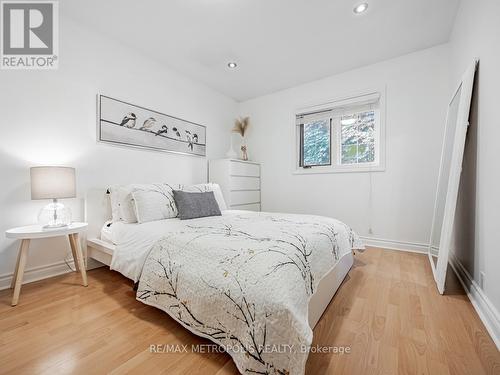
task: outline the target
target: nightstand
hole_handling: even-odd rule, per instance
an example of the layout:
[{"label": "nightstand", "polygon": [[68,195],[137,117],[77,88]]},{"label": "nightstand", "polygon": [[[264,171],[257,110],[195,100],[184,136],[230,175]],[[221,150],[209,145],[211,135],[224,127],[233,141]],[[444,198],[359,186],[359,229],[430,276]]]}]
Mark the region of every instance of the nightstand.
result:
[{"label": "nightstand", "polygon": [[63,236],[68,236],[77,272],[80,271],[82,279],[82,285],[87,287],[87,278],[83,256],[80,241],[79,234],[86,231],[88,224],[75,222],[63,227],[51,229],[44,228],[40,225],[35,225],[13,228],[6,231],[6,237],[11,238],[20,239],[21,241],[17,262],[12,281],[11,286],[14,290],[11,306],[16,306],[19,298],[25,266],[28,254],[29,245],[31,240],[36,239]]}]

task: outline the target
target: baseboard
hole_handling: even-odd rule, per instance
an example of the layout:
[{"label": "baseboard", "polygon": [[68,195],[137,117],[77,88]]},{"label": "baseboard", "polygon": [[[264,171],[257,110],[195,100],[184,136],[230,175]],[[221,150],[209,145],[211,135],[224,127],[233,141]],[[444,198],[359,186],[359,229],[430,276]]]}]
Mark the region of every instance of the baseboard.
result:
[{"label": "baseboard", "polygon": [[[75,267],[73,259],[66,262],[64,260],[59,262],[47,265],[34,267],[30,269],[26,269],[23,276],[23,284],[32,282],[72,272]],[[11,284],[13,273],[0,275],[0,290],[9,289]],[[87,259],[87,269],[92,269],[104,266],[103,264],[91,259]]]},{"label": "baseboard", "polygon": [[423,253],[428,254],[428,246],[427,244],[399,241],[383,239],[365,236],[359,236],[367,246],[382,248],[393,250],[405,251],[410,252]]},{"label": "baseboard", "polygon": [[500,314],[480,287],[473,279],[469,273],[464,267],[454,254],[450,253],[450,257],[449,262],[467,294],[472,304],[491,337],[495,343],[499,351],[500,349]]},{"label": "baseboard", "polygon": [[[67,265],[65,261],[61,261],[53,264],[39,266],[25,270],[23,278],[23,284],[24,284],[36,281],[55,276],[73,271],[67,266],[69,265],[74,268],[74,262],[69,260]],[[0,275],[0,290],[11,288],[10,287],[13,275],[13,273],[8,274]]]}]

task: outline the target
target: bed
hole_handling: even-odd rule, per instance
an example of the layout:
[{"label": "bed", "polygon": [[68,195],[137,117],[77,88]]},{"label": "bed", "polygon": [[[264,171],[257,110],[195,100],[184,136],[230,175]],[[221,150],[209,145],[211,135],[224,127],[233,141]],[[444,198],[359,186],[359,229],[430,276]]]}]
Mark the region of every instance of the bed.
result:
[{"label": "bed", "polygon": [[185,220],[173,218],[140,224],[110,223],[111,211],[105,188],[88,191],[86,202],[86,218],[89,225],[88,240],[88,257],[97,260],[138,283],[137,300],[161,309],[193,333],[212,340],[230,354],[241,373],[282,374],[303,374],[312,338],[312,331],[353,264],[353,250],[364,248],[357,235],[346,225],[336,220],[319,216],[226,210],[219,216]]}]

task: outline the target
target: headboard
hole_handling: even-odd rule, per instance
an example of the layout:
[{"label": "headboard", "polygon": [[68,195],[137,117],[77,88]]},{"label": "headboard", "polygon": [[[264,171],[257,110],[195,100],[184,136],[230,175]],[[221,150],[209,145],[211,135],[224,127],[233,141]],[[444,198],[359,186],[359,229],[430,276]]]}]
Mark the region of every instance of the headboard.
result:
[{"label": "headboard", "polygon": [[85,202],[85,220],[88,224],[88,229],[87,238],[90,239],[100,238],[100,233],[104,223],[112,218],[111,211],[111,206],[109,196],[106,188],[94,188],[87,191]]}]

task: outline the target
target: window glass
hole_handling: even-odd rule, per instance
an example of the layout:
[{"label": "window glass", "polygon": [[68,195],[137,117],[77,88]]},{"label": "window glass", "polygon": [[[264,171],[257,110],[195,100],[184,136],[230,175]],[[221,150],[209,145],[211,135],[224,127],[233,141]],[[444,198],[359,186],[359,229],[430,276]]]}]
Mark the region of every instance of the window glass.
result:
[{"label": "window glass", "polygon": [[331,165],[331,123],[330,119],[323,119],[314,121],[301,125],[301,166],[306,167],[310,166]]},{"label": "window glass", "polygon": [[340,120],[341,132],[341,164],[348,164],[371,163],[375,161],[375,112],[372,110],[353,114],[346,116],[342,116]]}]

